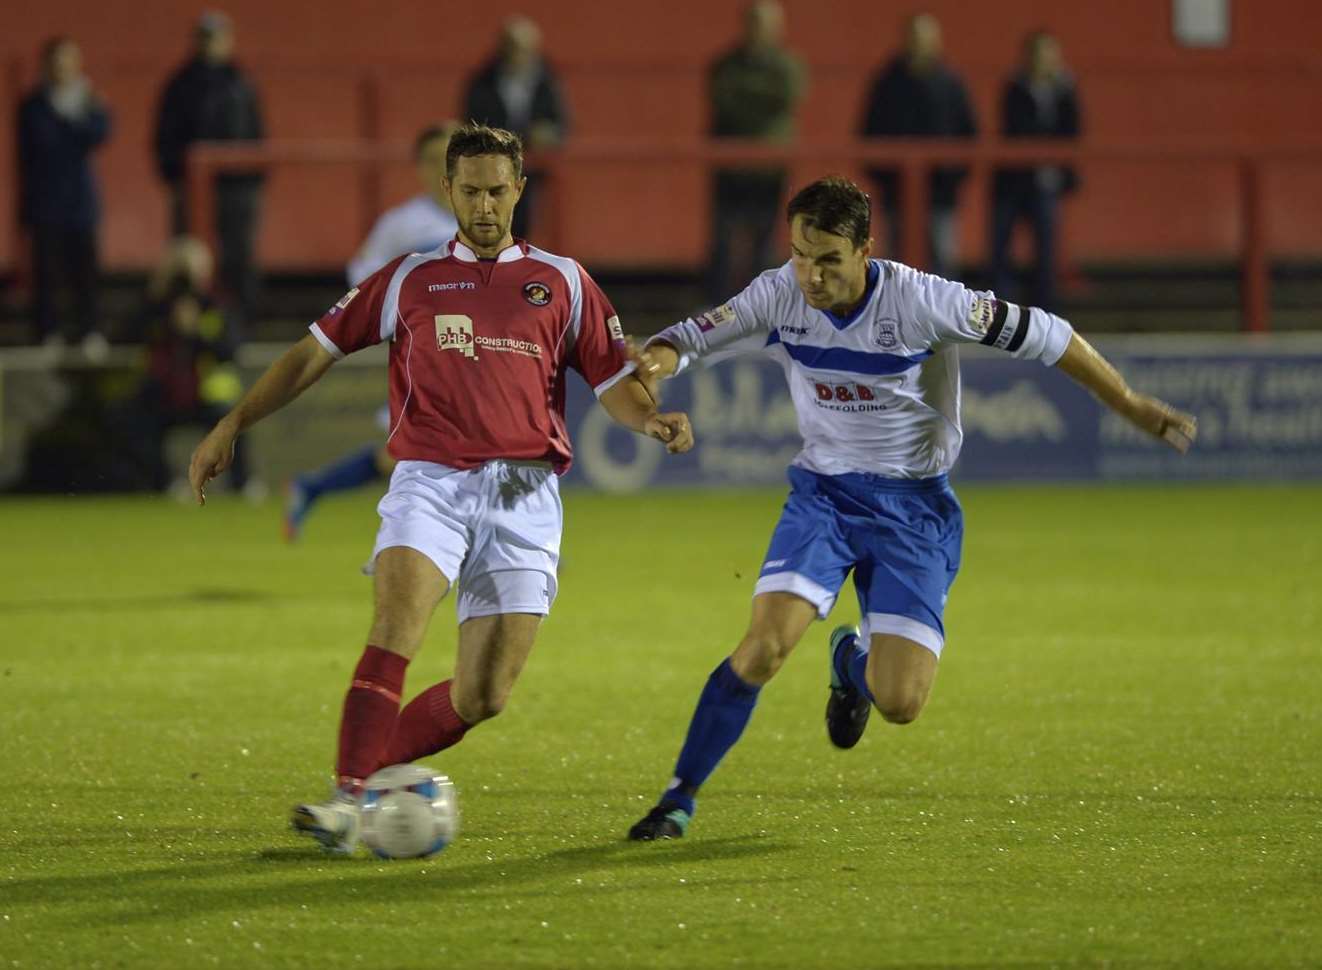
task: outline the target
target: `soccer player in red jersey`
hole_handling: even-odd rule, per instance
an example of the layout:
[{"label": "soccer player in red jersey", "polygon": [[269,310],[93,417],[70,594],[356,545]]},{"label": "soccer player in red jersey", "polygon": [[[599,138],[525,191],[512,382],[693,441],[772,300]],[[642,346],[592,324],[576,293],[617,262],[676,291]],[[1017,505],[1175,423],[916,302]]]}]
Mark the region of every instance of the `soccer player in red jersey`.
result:
[{"label": "soccer player in red jersey", "polygon": [[[397,257],[350,291],[262,376],[233,410],[199,443],[190,463],[190,482],[200,505],[207,482],[228,467],[237,435],[296,397],[346,354],[388,340],[391,425],[387,446],[398,463],[378,510],[382,519],[373,554],[375,617],[345,700],[339,731],[336,796],[326,803],[297,805],[292,824],[333,851],[352,852],[359,834],[358,797],[364,779],[379,767],[421,758],[457,743],[472,726],[501,712],[556,593],[562,513],[556,478],[570,466],[572,454],[564,417],[566,371],[572,367],[588,381],[611,418],[633,431],[662,440],[673,454],[693,446],[689,422],[683,413],[658,414],[652,398],[634,376],[618,318],[605,295],[575,260],[544,252],[511,237],[512,215],[524,186],[521,145],[517,135],[471,124],[454,132],[448,149],[446,189],[460,227],[455,239],[432,252]],[[457,580],[459,632],[454,675],[399,707],[406,667],[421,645],[433,610]]]}]

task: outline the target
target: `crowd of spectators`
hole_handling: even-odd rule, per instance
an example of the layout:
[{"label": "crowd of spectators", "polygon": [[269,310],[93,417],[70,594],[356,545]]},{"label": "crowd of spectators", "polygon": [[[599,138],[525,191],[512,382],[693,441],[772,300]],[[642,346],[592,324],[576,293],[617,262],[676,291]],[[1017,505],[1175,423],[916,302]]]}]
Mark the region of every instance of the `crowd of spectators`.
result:
[{"label": "crowd of spectators", "polygon": [[[112,134],[111,113],[82,68],[79,46],[71,37],[56,37],[42,49],[40,81],[23,100],[18,113],[20,217],[30,243],[33,337],[57,346],[78,342],[92,359],[103,355],[107,345],[98,314],[98,232],[101,210],[91,157]],[[236,58],[237,29],[228,15],[210,10],[195,23],[190,54],[165,82],[157,105],[153,141],[156,170],[167,194],[170,238],[192,232],[185,179],[188,148],[199,141],[259,143],[267,136],[259,88]],[[711,137],[789,144],[796,140],[796,113],[810,81],[805,65],[786,44],[786,20],[779,0],[753,0],[745,10],[743,36],[710,64],[706,86]],[[902,48],[886,59],[865,87],[857,135],[864,139],[925,138],[975,139],[981,129],[964,80],[944,56],[941,24],[932,14],[920,13],[907,19]],[[528,17],[516,16],[503,24],[496,48],[464,84],[457,116],[514,130],[533,151],[553,149],[568,137],[571,121],[562,82],[543,54],[541,29]],[[777,164],[720,167],[712,174],[710,254],[706,282],[714,299],[775,261],[777,215],[787,190],[787,172]],[[999,169],[993,179],[988,240],[990,282],[999,292],[1015,288],[1010,257],[1013,230],[1025,222],[1035,244],[1029,296],[1050,307],[1056,299],[1059,200],[1079,182],[1073,170],[1058,166]],[[1056,38],[1041,29],[1026,37],[1022,61],[1004,83],[996,129],[1003,138],[1077,138],[1081,130],[1077,95]],[[213,192],[218,264],[214,299],[225,307],[230,325],[241,329],[258,312],[259,284],[255,247],[261,217],[263,172],[220,173]],[[960,273],[958,216],[966,166],[935,166],[928,187],[926,268],[946,277]],[[884,220],[883,255],[898,256],[903,237],[902,176],[898,168],[876,165],[868,171]],[[532,237],[543,194],[540,176],[533,172],[516,216],[515,235]]]}]

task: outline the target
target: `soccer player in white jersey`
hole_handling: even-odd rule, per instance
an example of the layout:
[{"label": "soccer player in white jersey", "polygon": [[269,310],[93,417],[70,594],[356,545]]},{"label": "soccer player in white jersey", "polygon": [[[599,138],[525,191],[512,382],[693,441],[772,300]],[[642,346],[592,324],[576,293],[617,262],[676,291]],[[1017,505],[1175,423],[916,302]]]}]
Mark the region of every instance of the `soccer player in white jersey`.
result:
[{"label": "soccer player in white jersey", "polygon": [[[375,609],[367,643],[351,679],[340,721],[335,798],[294,808],[293,825],[333,851],[352,852],[359,828],[358,796],[364,779],[383,765],[414,760],[456,744],[470,728],[500,713],[556,594],[562,515],[557,480],[573,459],[564,418],[565,385],[570,368],[584,376],[611,417],[631,430],[663,440],[672,453],[692,447],[686,415],[660,413],[629,365],[618,318],[604,294],[578,263],[511,238],[511,218],[523,188],[521,142],[509,132],[471,124],[454,132],[448,151],[447,191],[459,223],[458,237],[437,251],[397,258],[353,288],[310,328],[312,332],[278,359],[199,445],[190,465],[190,480],[200,504],[206,483],[229,465],[236,436],[297,396],[346,354],[388,340],[391,425],[388,447],[398,463],[379,509],[381,523],[373,551]],[[421,646],[434,607],[457,581],[459,632],[454,676],[421,692],[400,711],[406,666]]]},{"label": "soccer player in white jersey", "polygon": [[959,568],[962,533],[961,508],[946,479],[961,446],[958,344],[977,343],[1058,367],[1136,425],[1183,452],[1195,438],[1194,418],[1129,388],[1123,379],[1065,320],[1037,308],[1022,307],[895,262],[871,259],[868,198],[854,183],[833,176],[810,184],[788,203],[792,253],[789,263],[764,273],[728,303],[662,331],[637,356],[639,372],[655,398],[659,379],[681,372],[696,360],[745,351],[765,352],[783,365],[805,445],[788,470],[791,489],[755,586],[750,625],[734,652],[716,668],[703,689],[670,783],[656,806],[629,830],[634,841],[681,837],[692,819],[697,791],[744,730],[762,687],[772,678],[813,621],[827,616],[851,569],[862,615],[861,629],[839,627],[830,637],[831,685],[826,714],[830,742],[843,749],[858,743],[873,705],[886,720],[900,725],[915,720],[928,698],[945,638],[942,616],[947,594]]},{"label": "soccer player in white jersey", "polygon": [[[447,148],[451,134],[459,126],[455,122],[426,126],[414,140],[415,171],[423,191],[381,215],[349,264],[346,273],[350,287],[354,287],[397,256],[436,249],[454,239],[458,226],[444,187]],[[391,475],[396,463],[385,446],[368,444],[314,471],[296,476],[287,486],[283,524],[286,541],[297,541],[305,519],[318,499],[327,494],[352,489]],[[389,430],[389,408],[385,405],[377,415],[383,434]]]}]

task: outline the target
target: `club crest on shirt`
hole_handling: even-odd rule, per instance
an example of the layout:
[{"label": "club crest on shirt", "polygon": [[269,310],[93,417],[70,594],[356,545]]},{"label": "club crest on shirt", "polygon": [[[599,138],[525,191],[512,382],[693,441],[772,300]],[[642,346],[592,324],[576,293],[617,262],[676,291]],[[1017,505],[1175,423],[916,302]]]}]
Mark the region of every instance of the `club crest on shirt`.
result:
[{"label": "club crest on shirt", "polygon": [[551,300],[551,289],[544,283],[535,281],[527,284],[523,287],[523,295],[528,303],[538,307],[547,305]]},{"label": "club crest on shirt", "polygon": [[341,310],[346,309],[359,292],[359,287],[354,287],[339,300],[329,311],[330,315],[334,315]]},{"label": "club crest on shirt", "polygon": [[972,304],[969,315],[969,324],[977,333],[986,334],[993,321],[995,313],[995,300],[985,297],[976,297]]},{"label": "club crest on shirt", "polygon": [[736,319],[736,312],[731,303],[727,303],[713,308],[693,318],[703,332],[707,332],[718,326],[728,323]]},{"label": "club crest on shirt", "polygon": [[873,338],[875,344],[885,350],[893,350],[899,346],[898,329],[898,321],[888,319],[879,321]]}]

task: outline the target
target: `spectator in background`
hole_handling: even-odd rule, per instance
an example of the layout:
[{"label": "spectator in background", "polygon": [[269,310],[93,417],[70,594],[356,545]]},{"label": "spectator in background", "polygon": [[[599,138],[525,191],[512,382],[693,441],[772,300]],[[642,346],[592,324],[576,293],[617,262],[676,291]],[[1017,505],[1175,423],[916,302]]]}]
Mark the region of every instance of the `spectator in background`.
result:
[{"label": "spectator in background", "polygon": [[[167,433],[177,425],[211,424],[240,398],[242,387],[234,361],[236,345],[222,309],[212,301],[213,258],[207,245],[194,237],[174,238],[149,281],[147,302],[140,324],[146,351],[145,371],[137,392],[121,416],[122,433],[133,456],[155,489],[177,491],[181,477],[170,466],[166,450]],[[262,485],[248,477],[247,449],[237,444],[229,480],[234,490],[257,500],[265,494]]]},{"label": "spectator in background", "polygon": [[[97,306],[98,267],[97,242],[100,208],[96,181],[90,162],[91,153],[108,138],[110,116],[82,72],[79,46],[68,37],[57,37],[46,43],[41,56],[42,80],[19,106],[17,137],[20,181],[20,220],[30,233],[34,279],[34,314],[37,337],[51,346],[61,345],[67,332],[80,337],[85,354],[94,359],[103,359],[108,346],[99,326]],[[61,277],[72,295],[74,329],[61,325],[57,305],[58,284]]]},{"label": "spectator in background", "polygon": [[[993,288],[999,294],[1010,293],[1010,246],[1015,226],[1021,221],[1028,221],[1035,241],[1034,291],[1030,302],[1047,309],[1056,309],[1056,250],[1058,203],[1062,195],[1074,191],[1078,183],[1076,171],[1067,165],[999,169],[994,177],[991,251]],[[1077,139],[1081,132],[1079,107],[1073,78],[1064,65],[1059,44],[1052,34],[1041,30],[1029,34],[1024,43],[1022,67],[1007,83],[1003,94],[1001,128],[1004,137]]]},{"label": "spectator in background", "polygon": [[434,249],[456,236],[458,225],[443,186],[446,169],[446,154],[451,134],[458,126],[455,121],[425,127],[415,138],[413,154],[420,192],[405,202],[388,210],[380,216],[347,267],[348,284],[353,287],[398,255]]},{"label": "spectator in background", "polygon": [[[265,135],[258,96],[255,87],[233,60],[235,35],[232,23],[223,12],[205,12],[196,25],[196,53],[170,79],[160,100],[155,136],[158,171],[170,190],[172,236],[189,231],[185,178],[186,152],[197,141],[261,141]],[[224,296],[233,302],[244,322],[252,318],[256,301],[257,281],[254,252],[263,177],[258,171],[220,174],[215,181],[215,219],[220,252],[220,282]]]},{"label": "spectator in background", "polygon": [[[541,30],[527,17],[517,16],[508,20],[503,27],[499,50],[469,81],[464,100],[463,119],[511,131],[520,136],[527,150],[534,152],[558,146],[567,134],[568,114],[558,79],[541,55]],[[537,172],[526,172],[527,181],[520,203],[516,208],[512,230],[514,237],[527,238],[536,215],[537,197],[543,180]]]},{"label": "spectator in background", "polygon": [[[807,77],[800,61],[783,46],[784,12],[778,0],[759,0],[747,7],[744,34],[739,44],[712,63],[708,79],[712,136],[748,139],[784,144],[794,140],[794,109],[803,94]],[[713,231],[709,289],[715,301],[736,290],[739,282],[755,276],[772,264],[771,252],[787,176],[784,167],[772,165],[717,170],[713,182]]]},{"label": "spectator in background", "polygon": [[[932,14],[919,14],[907,21],[905,49],[884,67],[873,83],[866,105],[861,132],[865,138],[909,137],[942,137],[972,139],[978,130],[964,81],[942,61],[942,36],[940,24]],[[954,278],[957,237],[956,211],[959,188],[969,171],[963,166],[934,167],[929,181],[929,270],[937,275]],[[889,230],[889,256],[899,258],[903,234],[899,171],[882,168],[868,172],[879,191]],[[918,259],[918,254],[904,254],[906,260]]]}]

